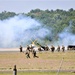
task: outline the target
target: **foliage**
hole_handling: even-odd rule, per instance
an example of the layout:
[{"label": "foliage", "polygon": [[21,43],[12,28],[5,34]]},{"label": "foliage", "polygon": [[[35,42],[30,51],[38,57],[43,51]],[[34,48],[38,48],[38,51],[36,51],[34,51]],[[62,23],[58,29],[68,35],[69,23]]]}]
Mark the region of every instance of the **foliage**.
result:
[{"label": "foliage", "polygon": [[9,12],[3,11],[5,12],[0,13],[0,20],[3,20],[8,18],[13,17],[16,15],[14,12]]},{"label": "foliage", "polygon": [[56,31],[56,34],[62,31],[65,27],[69,26],[69,22],[73,20],[72,27],[73,25],[73,28],[72,32],[75,33],[74,28],[75,28],[74,24],[75,26],[74,19],[75,21],[75,16],[74,16],[75,14],[75,10],[72,8],[67,11],[62,10],[58,9],[54,11],[53,10],[49,11],[48,9],[44,11],[39,9],[31,10],[27,15],[32,17],[33,18],[38,20],[44,24],[44,26],[48,27],[52,27],[54,30],[54,34]]},{"label": "foliage", "polygon": [[[32,10],[35,12],[30,11],[27,15],[27,16],[31,16],[33,18],[39,20],[42,24],[43,22],[43,27],[45,27],[49,29],[52,28],[52,33],[53,33],[52,37],[53,35],[52,39],[56,39],[56,36],[58,36],[58,34],[62,32],[64,28],[69,26],[70,25],[70,21],[72,21],[71,26],[71,31],[74,35],[75,33],[75,15],[74,17],[75,13],[75,10],[72,8],[71,8],[67,11],[58,9],[54,11],[55,10],[51,10],[51,11],[47,9],[47,10],[44,11],[39,9]],[[49,40],[48,38],[47,40]],[[37,12],[37,10],[38,10],[38,11]]]},{"label": "foliage", "polygon": [[[61,33],[65,27],[69,26],[70,25],[70,21],[72,21],[71,30],[72,33],[75,34],[75,10],[72,8],[71,7],[68,11],[62,10],[61,9],[51,10],[45,9],[47,10],[42,10],[38,9],[32,10],[26,14],[25,13],[21,13],[23,14],[21,15],[28,16],[41,22],[42,23],[42,27],[45,27],[49,29],[49,31],[52,27],[53,30],[52,31],[53,35],[51,35],[55,37],[53,38],[54,40],[56,35],[57,37],[58,33]],[[13,12],[9,12],[3,11],[5,12],[0,13],[0,20],[3,20],[8,18],[13,17],[16,15],[20,15]],[[47,37],[46,40],[49,40]]]}]

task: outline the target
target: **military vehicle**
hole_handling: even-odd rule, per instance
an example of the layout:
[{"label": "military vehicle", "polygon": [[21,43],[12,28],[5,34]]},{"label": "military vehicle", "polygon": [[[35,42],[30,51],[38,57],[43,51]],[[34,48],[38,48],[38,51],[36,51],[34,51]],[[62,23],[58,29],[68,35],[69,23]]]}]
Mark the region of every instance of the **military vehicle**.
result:
[{"label": "military vehicle", "polygon": [[67,48],[67,50],[75,50],[75,45],[68,45]]}]

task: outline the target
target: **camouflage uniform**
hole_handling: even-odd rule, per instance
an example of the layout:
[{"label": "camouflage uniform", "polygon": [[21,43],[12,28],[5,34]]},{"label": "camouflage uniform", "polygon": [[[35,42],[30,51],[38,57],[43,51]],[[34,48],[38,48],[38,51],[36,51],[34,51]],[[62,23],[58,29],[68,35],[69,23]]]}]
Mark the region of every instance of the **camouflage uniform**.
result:
[{"label": "camouflage uniform", "polygon": [[48,51],[49,49],[48,45],[47,47],[46,45],[45,50]]},{"label": "camouflage uniform", "polygon": [[26,50],[26,54],[25,52],[27,58],[30,58],[30,51],[28,50]]},{"label": "camouflage uniform", "polygon": [[55,48],[52,44],[51,48],[51,52],[54,52]]},{"label": "camouflage uniform", "polygon": [[20,44],[20,52],[22,52],[22,46]]},{"label": "camouflage uniform", "polygon": [[57,50],[59,53],[60,49],[60,46],[58,45]]},{"label": "camouflage uniform", "polygon": [[27,50],[31,51],[30,50],[30,46],[28,45],[27,45]]},{"label": "camouflage uniform", "polygon": [[34,49],[33,52],[32,51],[34,59],[35,57],[39,58],[38,57],[37,55],[36,57],[36,51]]},{"label": "camouflage uniform", "polygon": [[62,44],[62,50],[64,53],[65,49],[65,48]]}]

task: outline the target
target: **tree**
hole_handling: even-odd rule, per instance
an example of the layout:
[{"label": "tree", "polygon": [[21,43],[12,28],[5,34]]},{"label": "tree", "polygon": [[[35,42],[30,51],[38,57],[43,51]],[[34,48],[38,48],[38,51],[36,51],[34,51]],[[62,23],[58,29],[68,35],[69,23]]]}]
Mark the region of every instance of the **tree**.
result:
[{"label": "tree", "polygon": [[70,7],[69,12],[72,12],[73,10],[73,8],[71,8]]},{"label": "tree", "polygon": [[5,12],[0,13],[0,19],[2,20],[6,19],[10,17],[14,17],[16,14],[13,12],[9,12],[3,11]]}]

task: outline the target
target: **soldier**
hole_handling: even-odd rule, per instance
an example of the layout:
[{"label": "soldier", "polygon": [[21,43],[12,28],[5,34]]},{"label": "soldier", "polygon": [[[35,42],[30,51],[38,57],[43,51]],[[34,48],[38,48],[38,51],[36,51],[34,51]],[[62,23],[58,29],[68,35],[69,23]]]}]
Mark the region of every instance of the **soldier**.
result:
[{"label": "soldier", "polygon": [[54,52],[55,48],[52,44],[51,48],[51,52]]},{"label": "soldier", "polygon": [[48,45],[47,47],[46,45],[45,50],[48,51],[49,49]]},{"label": "soldier", "polygon": [[41,48],[39,46],[38,51],[41,51]]},{"label": "soldier", "polygon": [[36,51],[34,49],[33,52],[32,51],[34,59],[35,57],[39,58],[38,57],[37,55],[36,57]]},{"label": "soldier", "polygon": [[65,48],[62,44],[62,50],[64,53],[65,49]]},{"label": "soldier", "polygon": [[59,53],[60,49],[60,46],[58,45],[57,50]]},{"label": "soldier", "polygon": [[32,52],[34,47],[31,45],[30,50],[31,48],[31,52]]},{"label": "soldier", "polygon": [[28,45],[27,45],[27,50],[31,51],[30,50],[30,46]]},{"label": "soldier", "polygon": [[26,50],[26,54],[25,52],[27,58],[30,58],[30,51],[28,50]]},{"label": "soldier", "polygon": [[21,44],[19,50],[20,48],[20,52],[22,52],[22,47]]}]

